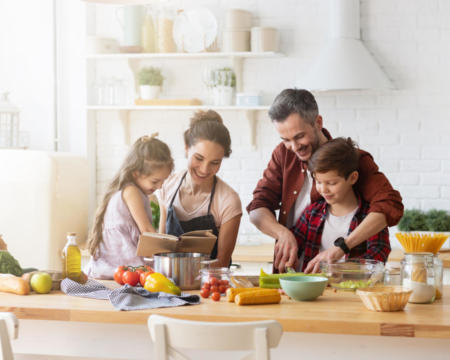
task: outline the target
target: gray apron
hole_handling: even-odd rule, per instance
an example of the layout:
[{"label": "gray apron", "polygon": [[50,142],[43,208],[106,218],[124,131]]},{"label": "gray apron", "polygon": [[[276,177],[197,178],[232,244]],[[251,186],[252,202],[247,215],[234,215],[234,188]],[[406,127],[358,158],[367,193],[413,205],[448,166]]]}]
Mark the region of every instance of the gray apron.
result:
[{"label": "gray apron", "polygon": [[179,236],[186,232],[197,230],[211,230],[217,238],[210,256],[211,260],[217,258],[218,236],[218,232],[213,215],[210,212],[211,206],[215,192],[217,180],[215,176],[209,203],[207,215],[196,217],[186,221],[181,221],[177,218],[173,203],[181,185],[186,176],[187,171],[183,176],[170,202],[167,214],[166,225],[166,233],[176,236]]}]

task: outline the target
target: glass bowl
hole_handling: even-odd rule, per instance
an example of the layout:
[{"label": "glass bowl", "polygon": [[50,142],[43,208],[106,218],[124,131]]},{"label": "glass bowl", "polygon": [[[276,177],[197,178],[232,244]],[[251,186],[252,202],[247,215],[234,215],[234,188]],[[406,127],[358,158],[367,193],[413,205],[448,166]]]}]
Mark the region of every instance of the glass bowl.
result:
[{"label": "glass bowl", "polygon": [[321,270],[329,280],[330,286],[337,289],[348,290],[355,290],[359,288],[366,288],[374,285],[383,280],[384,274],[384,265],[381,261],[366,259],[347,259],[349,260],[332,263],[327,263],[323,262],[320,264]]}]

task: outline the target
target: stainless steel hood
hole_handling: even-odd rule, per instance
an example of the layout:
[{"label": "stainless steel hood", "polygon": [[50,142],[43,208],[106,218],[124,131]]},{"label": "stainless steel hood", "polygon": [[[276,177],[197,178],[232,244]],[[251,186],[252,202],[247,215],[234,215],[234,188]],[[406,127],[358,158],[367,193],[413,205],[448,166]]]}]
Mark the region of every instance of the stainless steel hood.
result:
[{"label": "stainless steel hood", "polygon": [[311,71],[300,85],[301,87],[315,91],[354,90],[367,89],[372,89],[393,88],[392,84],[360,39],[360,15],[359,0],[330,0],[330,32],[329,39],[327,44],[316,61]]}]

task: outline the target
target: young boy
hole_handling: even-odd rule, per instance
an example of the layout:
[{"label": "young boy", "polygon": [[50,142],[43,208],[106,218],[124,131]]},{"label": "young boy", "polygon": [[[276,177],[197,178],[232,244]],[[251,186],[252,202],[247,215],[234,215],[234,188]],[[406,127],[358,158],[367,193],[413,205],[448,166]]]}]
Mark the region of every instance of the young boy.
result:
[{"label": "young boy", "polygon": [[307,207],[291,230],[297,239],[298,244],[301,270],[309,272],[319,272],[318,263],[312,270],[307,263],[314,258],[318,253],[334,247],[340,247],[344,258],[362,258],[379,260],[385,263],[390,252],[389,234],[386,228],[350,250],[345,241],[346,236],[354,230],[368,214],[369,204],[357,194],[353,188],[358,179],[358,164],[359,152],[351,138],[337,138],[327,142],[316,151],[308,162],[308,167],[315,180],[316,189],[323,198],[313,203]]}]

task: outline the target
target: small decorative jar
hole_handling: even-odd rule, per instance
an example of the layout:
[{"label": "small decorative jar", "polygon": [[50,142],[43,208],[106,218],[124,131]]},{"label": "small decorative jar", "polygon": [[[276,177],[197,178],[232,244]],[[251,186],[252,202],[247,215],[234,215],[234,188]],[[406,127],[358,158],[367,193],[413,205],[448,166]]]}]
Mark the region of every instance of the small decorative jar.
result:
[{"label": "small decorative jar", "polygon": [[436,281],[435,262],[433,253],[406,253],[404,258],[401,263],[401,276],[403,285],[413,290],[409,300],[410,303],[431,303],[435,300],[436,294]]}]

